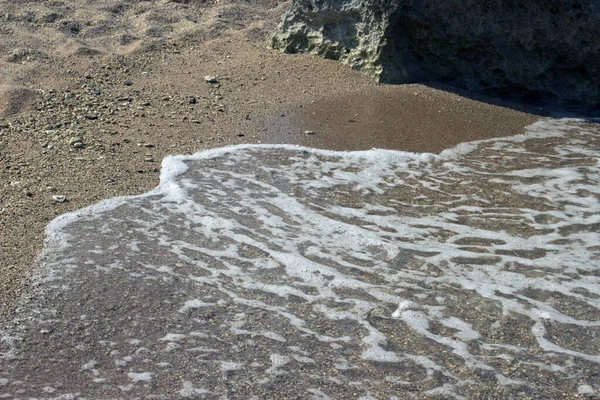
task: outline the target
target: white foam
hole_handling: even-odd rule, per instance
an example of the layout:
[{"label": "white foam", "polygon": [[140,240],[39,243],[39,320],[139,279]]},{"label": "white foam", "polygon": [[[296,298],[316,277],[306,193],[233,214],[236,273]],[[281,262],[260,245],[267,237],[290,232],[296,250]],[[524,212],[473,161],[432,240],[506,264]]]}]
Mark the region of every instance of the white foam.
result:
[{"label": "white foam", "polygon": [[208,303],[203,301],[199,299],[195,299],[191,300],[187,300],[182,308],[178,309],[180,313],[185,313],[191,310],[195,310],[201,308],[214,306],[214,303]]},{"label": "white foam", "polygon": [[165,336],[158,339],[160,341],[165,341],[174,342],[183,340],[186,336],[185,334],[170,333],[166,335]]},{"label": "white foam", "polygon": [[[599,321],[561,306],[562,301],[576,301],[578,309],[600,309],[600,279],[597,275],[600,235],[594,224],[600,224],[598,127],[576,120],[545,120],[530,126],[526,135],[461,144],[438,155],[378,150],[359,152],[335,152],[292,146],[236,146],[204,151],[191,156],[171,156],[164,159],[160,187],[144,195],[110,200],[61,217],[50,223],[48,251],[68,257],[42,265],[41,276],[63,290],[69,287],[68,276],[83,265],[100,277],[127,271],[133,285],[161,285],[174,293],[176,319],[195,322],[185,333],[160,333],[168,351],[184,351],[200,358],[211,356],[222,373],[246,364],[226,358],[216,346],[190,342],[214,339],[212,317],[228,335],[245,335],[259,343],[288,347],[294,354],[271,353],[265,382],[295,365],[319,360],[319,351],[356,352],[352,357],[362,362],[413,363],[425,369],[429,378],[440,373],[449,381],[429,391],[433,394],[451,394],[468,382],[450,371],[426,345],[409,349],[400,346],[397,335],[410,334],[461,361],[465,369],[492,371],[499,385],[519,384],[493,366],[496,361],[526,358],[531,365],[558,373],[577,368],[577,362],[600,363],[599,355],[582,346],[576,349],[549,336],[550,326],[572,325],[583,331],[600,327]],[[517,318],[540,351],[529,355],[527,345],[490,337],[510,324],[510,318]],[[106,240],[78,259],[77,240],[93,240],[100,231]],[[335,364],[350,370],[356,366],[343,356]],[[194,395],[192,381],[184,380],[182,394]],[[97,261],[107,254],[116,254],[112,262]],[[315,348],[301,348],[302,340],[311,341]],[[561,362],[549,363],[547,357],[561,356]],[[563,358],[575,363],[567,367]]]},{"label": "white foam", "polygon": [[153,378],[153,374],[149,372],[145,372],[139,373],[130,372],[126,374],[130,380],[131,379],[134,383],[141,382],[148,382],[152,380]]},{"label": "white foam", "polygon": [[184,380],[182,383],[183,387],[179,392],[180,395],[184,397],[192,397],[196,395],[210,394],[212,392],[203,388],[195,388],[193,382]]}]

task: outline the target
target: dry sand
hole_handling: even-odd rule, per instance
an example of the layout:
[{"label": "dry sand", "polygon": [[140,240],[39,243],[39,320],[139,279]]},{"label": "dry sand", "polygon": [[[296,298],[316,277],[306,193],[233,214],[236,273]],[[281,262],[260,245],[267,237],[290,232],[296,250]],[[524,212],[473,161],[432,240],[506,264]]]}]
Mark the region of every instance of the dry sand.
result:
[{"label": "dry sand", "polygon": [[[295,143],[309,146],[346,150],[377,148],[437,152],[461,142],[519,133],[539,117],[495,100],[457,94],[420,85],[382,86],[338,63],[306,55],[283,55],[268,49],[268,39],[287,3],[267,0],[187,0],[35,1],[0,1],[0,314],[9,317],[16,299],[26,291],[27,274],[37,254],[42,250],[45,225],[58,215],[113,196],[143,193],[158,184],[161,159],[167,154],[195,152],[204,148],[245,143]],[[219,83],[206,83],[205,75],[216,76]]]}]

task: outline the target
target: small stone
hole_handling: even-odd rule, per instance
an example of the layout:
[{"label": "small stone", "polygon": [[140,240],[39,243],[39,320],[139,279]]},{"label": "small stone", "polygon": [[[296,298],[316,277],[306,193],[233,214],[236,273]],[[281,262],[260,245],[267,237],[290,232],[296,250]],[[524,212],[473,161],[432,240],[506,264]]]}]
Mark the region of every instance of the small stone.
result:
[{"label": "small stone", "polygon": [[205,81],[209,83],[213,83],[214,84],[219,83],[219,82],[216,76],[212,76],[208,75],[204,77]]},{"label": "small stone", "polygon": [[153,162],[154,160],[152,155],[148,153],[147,152],[144,156],[144,161],[147,162]]},{"label": "small stone", "polygon": [[57,188],[52,186],[48,186],[46,187],[46,191],[47,191],[51,193],[53,193],[57,191]]},{"label": "small stone", "polygon": [[189,104],[196,104],[197,102],[197,101],[196,97],[192,96],[189,96],[188,100]]},{"label": "small stone", "polygon": [[101,94],[101,90],[97,89],[94,89],[93,92],[94,95],[99,95]]},{"label": "small stone", "polygon": [[82,139],[78,137],[73,137],[69,140],[69,144],[73,146],[73,145],[77,143],[81,143],[82,141]]},{"label": "small stone", "polygon": [[236,134],[238,137],[244,137],[245,135],[246,134],[240,132]]},{"label": "small stone", "polygon": [[64,203],[68,201],[68,199],[63,195],[53,195],[52,198],[55,202],[60,203]]},{"label": "small stone", "polygon": [[78,142],[71,145],[75,148],[76,148],[80,149],[85,147],[85,146],[82,142]]},{"label": "small stone", "polygon": [[129,86],[133,85],[133,82],[130,80],[126,80],[124,83],[124,85]]},{"label": "small stone", "polygon": [[311,130],[308,130],[304,131],[305,134],[310,135],[314,135],[315,133],[316,132]]},{"label": "small stone", "polygon": [[389,315],[388,317],[388,312],[385,308],[381,307],[377,307],[369,311],[368,316],[371,317],[375,317],[381,319],[390,319]]}]

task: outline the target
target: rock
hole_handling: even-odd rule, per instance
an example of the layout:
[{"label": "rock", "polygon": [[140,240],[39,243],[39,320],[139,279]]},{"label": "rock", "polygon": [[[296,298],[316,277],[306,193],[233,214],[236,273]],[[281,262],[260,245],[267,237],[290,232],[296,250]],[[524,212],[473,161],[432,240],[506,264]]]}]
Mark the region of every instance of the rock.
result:
[{"label": "rock", "polygon": [[76,144],[77,143],[81,143],[82,141],[82,139],[78,137],[73,137],[69,140],[69,144],[72,146]]},{"label": "rock", "polygon": [[385,31],[390,24],[389,20],[398,7],[398,1],[353,0],[349,1],[326,0],[318,3],[308,0],[296,0],[292,1],[272,39],[272,47],[288,53],[294,53],[305,52],[317,54],[324,58],[338,60],[370,76],[378,78],[382,75],[383,69],[379,61],[379,56],[385,44]]},{"label": "rock", "polygon": [[411,0],[293,0],[283,18],[272,39],[273,48],[290,53],[305,52],[340,61],[382,82],[391,83],[438,82],[492,95],[501,95],[533,101],[550,102],[591,109],[600,108],[600,7],[597,0],[585,0],[574,2],[563,0],[533,0],[525,2],[454,0],[417,1]]},{"label": "rock", "polygon": [[315,133],[315,132],[311,130],[308,130],[304,131],[305,134],[310,135],[314,135]]},{"label": "rock", "polygon": [[204,77],[205,81],[209,83],[215,83],[213,84],[219,83],[219,82],[216,76],[212,76],[208,75]]}]

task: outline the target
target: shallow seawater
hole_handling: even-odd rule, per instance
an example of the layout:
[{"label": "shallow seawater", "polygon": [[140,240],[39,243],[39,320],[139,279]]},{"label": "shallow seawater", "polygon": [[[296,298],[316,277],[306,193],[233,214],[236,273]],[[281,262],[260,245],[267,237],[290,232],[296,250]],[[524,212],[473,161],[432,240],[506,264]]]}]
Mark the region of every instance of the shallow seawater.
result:
[{"label": "shallow seawater", "polygon": [[110,200],[55,220],[49,227],[49,244],[39,263],[32,299],[24,303],[14,326],[2,331],[3,365],[0,369],[0,397],[56,397],[78,394],[89,398],[156,395],[202,398],[493,398],[594,396],[600,389],[600,126],[575,119],[547,119],[530,126],[525,135],[464,144],[437,155],[378,150],[359,152],[333,152],[290,146],[237,146],[165,159],[160,187],[145,195]]}]

